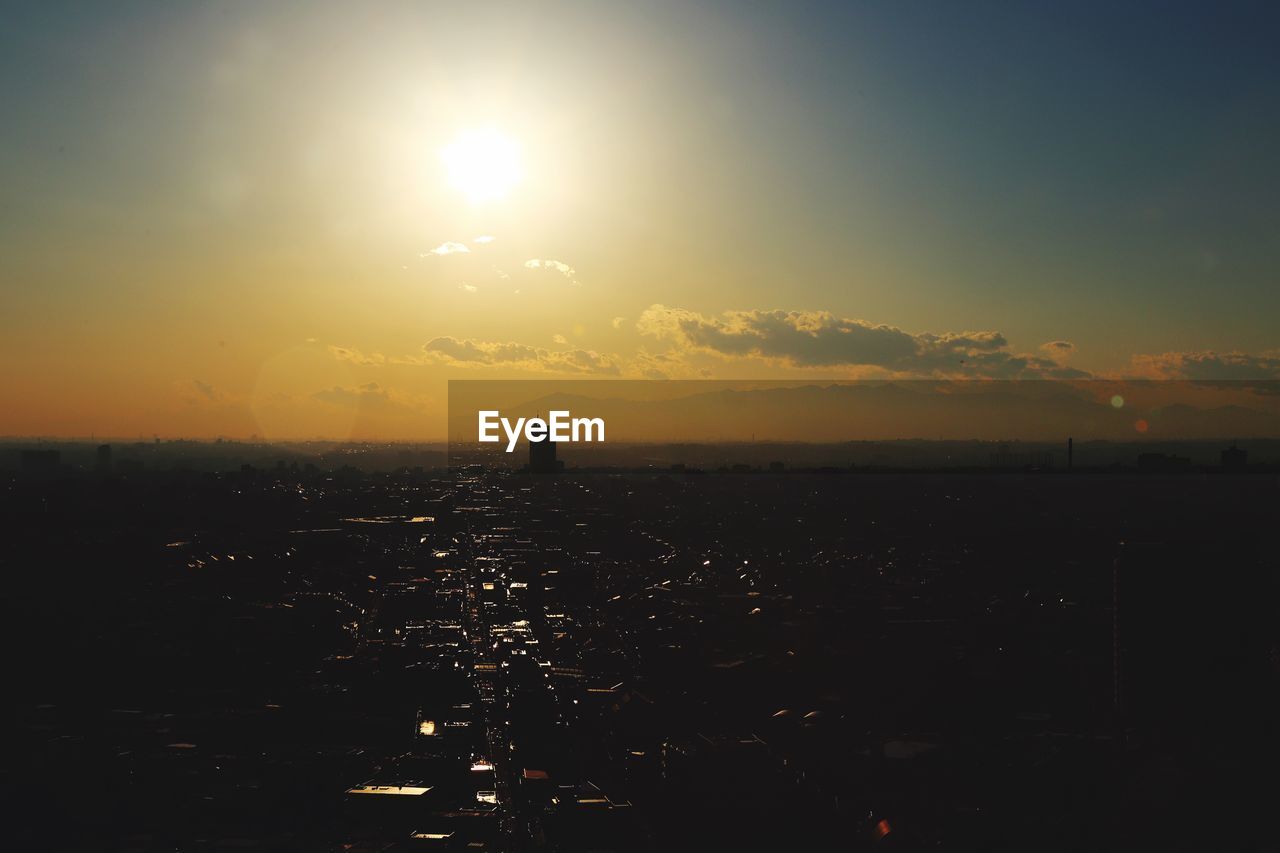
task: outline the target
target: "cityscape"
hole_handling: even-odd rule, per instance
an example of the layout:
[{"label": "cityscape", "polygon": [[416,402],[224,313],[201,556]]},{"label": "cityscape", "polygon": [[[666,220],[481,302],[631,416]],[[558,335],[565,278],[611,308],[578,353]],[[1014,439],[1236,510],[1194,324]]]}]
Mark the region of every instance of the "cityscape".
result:
[{"label": "cityscape", "polygon": [[534,443],[525,470],[333,467],[287,462],[217,472],[113,465],[106,445],[84,467],[43,468],[53,450],[26,450],[6,481],[7,571],[24,606],[8,621],[29,651],[16,657],[15,804],[34,819],[16,837],[21,846],[132,850],[701,850],[721,844],[744,849],[1055,850],[1252,846],[1269,814],[1269,786],[1259,784],[1275,754],[1280,655],[1271,521],[1279,498],[1275,466],[1239,466],[1237,447],[1212,468],[913,470],[792,470],[785,466],[582,471]]}]

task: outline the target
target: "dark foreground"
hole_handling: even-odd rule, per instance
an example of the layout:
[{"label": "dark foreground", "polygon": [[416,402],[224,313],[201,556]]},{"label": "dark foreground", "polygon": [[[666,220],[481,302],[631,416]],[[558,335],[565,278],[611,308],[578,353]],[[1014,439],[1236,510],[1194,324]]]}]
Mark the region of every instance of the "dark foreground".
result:
[{"label": "dark foreground", "polygon": [[456,481],[410,473],[373,477],[282,472],[4,483],[9,682],[16,718],[8,729],[10,840],[15,849],[180,850],[873,850],[1273,850],[1280,650],[1276,533],[1280,495],[1275,476],[876,475],[481,477]]}]

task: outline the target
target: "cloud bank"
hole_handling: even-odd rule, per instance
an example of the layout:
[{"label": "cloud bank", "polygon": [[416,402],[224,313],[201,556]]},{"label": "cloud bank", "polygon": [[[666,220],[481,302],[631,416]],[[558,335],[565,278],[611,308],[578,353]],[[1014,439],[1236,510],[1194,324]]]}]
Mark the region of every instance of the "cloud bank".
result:
[{"label": "cloud bank", "polygon": [[617,361],[612,357],[589,350],[550,350],[513,342],[481,341],[444,336],[431,339],[422,349],[428,358],[448,365],[462,367],[508,367],[547,372],[602,375],[619,375],[621,371]]},{"label": "cloud bank", "polygon": [[654,304],[636,322],[639,332],[665,341],[676,350],[707,353],[726,358],[751,357],[799,368],[874,368],[891,374],[996,378],[1085,378],[1089,374],[1063,365],[1053,358],[1011,352],[1007,339],[996,330],[913,334],[892,326],[837,316],[826,311],[760,310],[732,311],[709,317],[689,310]]},{"label": "cloud bank", "polygon": [[1168,352],[1160,354],[1135,355],[1132,360],[1134,370],[1139,376],[1162,379],[1215,380],[1245,380],[1280,379],[1280,351],[1267,351],[1256,355],[1237,351],[1224,353],[1212,351],[1192,351],[1188,352]]}]

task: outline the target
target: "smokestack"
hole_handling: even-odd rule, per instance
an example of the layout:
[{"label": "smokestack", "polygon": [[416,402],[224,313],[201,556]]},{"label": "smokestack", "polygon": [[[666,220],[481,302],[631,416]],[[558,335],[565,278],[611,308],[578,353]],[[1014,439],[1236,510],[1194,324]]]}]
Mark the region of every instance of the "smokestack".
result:
[{"label": "smokestack", "polygon": [[1068,470],[1073,470],[1073,438],[1069,437],[1068,440],[1068,449],[1067,464]]}]

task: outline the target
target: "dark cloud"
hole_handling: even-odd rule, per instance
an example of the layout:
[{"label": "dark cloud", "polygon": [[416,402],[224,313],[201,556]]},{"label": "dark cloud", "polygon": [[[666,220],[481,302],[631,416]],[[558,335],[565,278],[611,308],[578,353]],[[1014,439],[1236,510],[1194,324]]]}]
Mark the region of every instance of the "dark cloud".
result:
[{"label": "dark cloud", "polygon": [[380,353],[373,353],[367,354],[353,348],[329,345],[328,349],[333,356],[339,360],[345,361],[364,366],[380,366],[386,363],[387,359]]},{"label": "dark cloud", "polygon": [[1062,359],[1072,355],[1077,349],[1073,342],[1062,340],[1048,341],[1039,348],[1051,357]]},{"label": "dark cloud", "polygon": [[1133,356],[1133,365],[1139,375],[1165,379],[1216,380],[1255,380],[1280,379],[1280,351],[1270,351],[1257,354],[1238,352],[1221,353],[1213,351],[1193,352],[1168,352],[1160,354]]},{"label": "dark cloud", "polygon": [[870,367],[901,374],[1011,378],[1083,378],[1089,374],[1066,367],[1048,357],[1011,353],[1007,339],[1000,332],[990,331],[912,334],[892,326],[839,317],[824,311],[757,310],[728,312],[713,318],[691,311],[654,304],[642,314],[637,324],[638,331],[667,341],[678,349],[707,352],[726,357],[755,357],[777,361],[795,367]]},{"label": "dark cloud", "polygon": [[687,362],[681,353],[664,352],[652,353],[642,347],[627,363],[627,375],[648,379],[667,379],[712,378],[711,372],[704,367],[698,367]]},{"label": "dark cloud", "polygon": [[579,349],[567,350],[551,350],[513,342],[480,341],[443,336],[432,339],[422,348],[428,357],[454,366],[501,366],[561,373],[616,375],[620,373],[619,365],[612,357],[592,351]]}]

